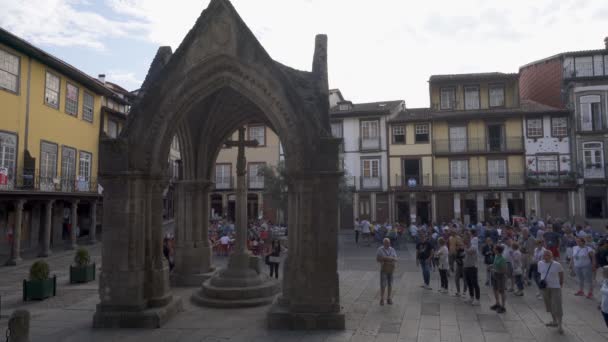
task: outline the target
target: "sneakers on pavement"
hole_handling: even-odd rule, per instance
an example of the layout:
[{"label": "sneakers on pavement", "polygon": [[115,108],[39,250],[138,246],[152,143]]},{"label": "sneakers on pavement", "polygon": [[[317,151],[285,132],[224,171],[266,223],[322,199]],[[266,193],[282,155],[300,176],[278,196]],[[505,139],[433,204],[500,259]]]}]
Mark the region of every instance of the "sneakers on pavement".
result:
[{"label": "sneakers on pavement", "polygon": [[584,292],[585,291],[580,290],[573,295],[578,296],[583,296],[585,295]]}]

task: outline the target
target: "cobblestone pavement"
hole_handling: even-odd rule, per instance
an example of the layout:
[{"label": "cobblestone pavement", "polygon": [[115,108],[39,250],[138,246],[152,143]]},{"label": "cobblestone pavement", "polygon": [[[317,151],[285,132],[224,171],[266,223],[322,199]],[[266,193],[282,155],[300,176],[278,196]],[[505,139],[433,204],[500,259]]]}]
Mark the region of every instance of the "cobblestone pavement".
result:
[{"label": "cobblestone pavement", "polygon": [[[378,267],[375,261],[375,247],[355,247],[351,234],[340,236],[340,256],[339,260],[341,300],[346,317],[346,331],[309,332],[273,331],[265,329],[265,314],[268,307],[231,310],[209,309],[193,306],[188,299],[195,288],[174,288],[174,294],[183,298],[185,310],[162,328],[153,330],[95,330],[91,328],[92,315],[98,302],[97,284],[68,285],[68,267],[74,252],[57,253],[48,259],[52,272],[58,275],[58,296],[42,302],[21,303],[21,281],[27,274],[31,260],[17,267],[0,267],[0,291],[3,303],[0,331],[4,334],[8,315],[14,308],[27,308],[32,314],[31,341],[148,341],[329,341],[402,341],[492,341],[608,341],[608,332],[595,301],[573,296],[573,279],[567,279],[567,288],[563,290],[566,335],[558,335],[555,329],[544,327],[548,317],[541,300],[536,300],[534,288],[527,289],[524,297],[507,296],[507,314],[499,315],[489,309],[492,302],[489,289],[482,286],[482,306],[474,307],[464,304],[462,299],[441,294],[435,290],[438,284],[438,273],[432,273],[433,292],[419,287],[423,279],[415,265],[411,245],[405,245],[398,252],[400,258],[395,277],[394,305],[379,306]],[[90,249],[94,260],[100,261],[100,247],[95,246]],[[225,263],[225,258],[218,258],[213,263],[220,265]],[[485,274],[480,274],[481,280],[485,280]],[[454,283],[450,277],[450,287]]]}]

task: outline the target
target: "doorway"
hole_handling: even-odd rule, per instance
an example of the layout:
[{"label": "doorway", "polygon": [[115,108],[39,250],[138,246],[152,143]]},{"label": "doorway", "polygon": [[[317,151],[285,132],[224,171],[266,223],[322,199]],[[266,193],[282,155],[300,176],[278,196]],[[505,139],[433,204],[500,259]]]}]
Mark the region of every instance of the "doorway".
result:
[{"label": "doorway", "polygon": [[[409,186],[416,185],[420,185],[420,159],[403,159],[403,184],[407,184]],[[412,179],[416,182],[411,185]]]},{"label": "doorway", "polygon": [[488,151],[502,151],[504,146],[504,126],[501,124],[490,124],[487,129],[488,133]]}]

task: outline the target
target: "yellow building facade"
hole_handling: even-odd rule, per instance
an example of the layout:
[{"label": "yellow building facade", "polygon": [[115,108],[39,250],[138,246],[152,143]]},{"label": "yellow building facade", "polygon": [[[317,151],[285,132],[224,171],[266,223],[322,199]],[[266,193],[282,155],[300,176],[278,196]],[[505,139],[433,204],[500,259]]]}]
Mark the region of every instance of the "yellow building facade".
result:
[{"label": "yellow building facade", "polygon": [[443,208],[433,216],[439,221],[449,221],[456,217],[466,223],[507,220],[513,216],[524,215],[524,192],[525,188],[524,147],[522,119],[522,112],[519,101],[518,74],[484,73],[482,74],[442,75],[432,76],[429,82],[432,124],[433,130],[433,183],[435,207]]},{"label": "yellow building facade", "polygon": [[11,250],[11,263],[18,262],[21,248],[40,248],[40,255],[49,255],[51,247],[64,239],[68,246],[74,247],[77,238],[88,234],[94,241],[95,210],[99,196],[97,181],[98,148],[101,120],[100,112],[103,96],[110,92],[99,82],[64,62],[46,53],[4,30],[0,30],[0,199],[2,203],[0,210],[1,249]]},{"label": "yellow building facade", "polygon": [[432,145],[433,130],[428,108],[405,109],[388,121],[388,131],[387,136],[388,140],[389,192],[390,221],[430,223],[433,216],[432,209],[433,166]]},{"label": "yellow building facade", "polygon": [[[261,171],[265,166],[276,167],[281,159],[282,152],[278,135],[268,127],[262,124],[247,124],[245,140],[258,140],[258,147],[245,147],[245,154],[247,161],[248,212],[249,219],[263,217],[277,223],[280,218],[276,209],[271,206],[270,201],[264,201],[264,178]],[[211,215],[218,217],[234,218],[235,212],[237,165],[237,147],[228,148],[224,147],[220,151],[216,161],[214,180],[216,189],[210,194]],[[233,141],[238,141],[238,133],[236,130],[229,139]]]}]

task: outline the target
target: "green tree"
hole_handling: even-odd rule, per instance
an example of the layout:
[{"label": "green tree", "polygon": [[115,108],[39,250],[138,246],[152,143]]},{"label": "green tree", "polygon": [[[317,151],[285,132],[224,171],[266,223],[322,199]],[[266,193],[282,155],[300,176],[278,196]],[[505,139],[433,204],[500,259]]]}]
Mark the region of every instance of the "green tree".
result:
[{"label": "green tree", "polygon": [[[282,213],[283,217],[287,217],[288,194],[287,192],[288,176],[283,160],[276,167],[265,165],[260,171],[260,175],[264,176],[264,189],[265,201],[270,203],[274,208],[279,209]],[[353,195],[353,186],[349,184],[349,180],[353,179],[345,173],[339,180],[339,186],[338,199],[340,206],[352,203]]]}]

